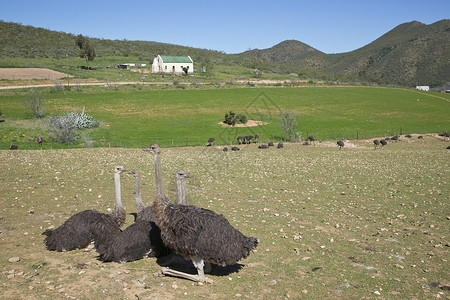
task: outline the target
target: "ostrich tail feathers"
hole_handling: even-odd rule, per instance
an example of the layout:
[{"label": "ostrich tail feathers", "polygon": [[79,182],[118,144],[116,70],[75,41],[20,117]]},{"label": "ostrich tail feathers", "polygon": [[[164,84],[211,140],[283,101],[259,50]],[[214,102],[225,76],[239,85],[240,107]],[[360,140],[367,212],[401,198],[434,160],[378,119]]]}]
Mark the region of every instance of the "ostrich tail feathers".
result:
[{"label": "ostrich tail feathers", "polygon": [[53,230],[48,229],[44,231],[41,235],[50,236],[52,235],[53,231]]}]

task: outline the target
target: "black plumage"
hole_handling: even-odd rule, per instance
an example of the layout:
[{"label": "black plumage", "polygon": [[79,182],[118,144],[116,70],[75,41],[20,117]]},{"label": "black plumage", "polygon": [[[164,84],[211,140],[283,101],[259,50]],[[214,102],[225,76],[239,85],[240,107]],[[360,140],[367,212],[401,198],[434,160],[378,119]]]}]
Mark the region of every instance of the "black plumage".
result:
[{"label": "black plumage", "polygon": [[114,236],[120,233],[126,218],[126,214],[121,201],[120,180],[120,174],[126,170],[120,166],[114,168],[115,188],[116,196],[115,211],[111,214],[107,214],[94,210],[87,210],[77,213],[69,218],[60,226],[53,230],[47,230],[42,234],[46,236],[44,242],[48,250],[55,251],[67,251],[84,248],[94,241],[96,249],[102,244],[112,240]]},{"label": "black plumage", "polygon": [[[190,259],[194,264],[197,269],[198,275],[192,275],[166,268],[162,269],[163,274],[178,276],[196,281],[204,282],[205,280],[203,267],[205,262],[216,263],[214,264],[225,265],[233,264],[249,255],[251,250],[257,246],[259,240],[253,237],[246,237],[239,231],[231,226],[226,218],[210,210],[201,208],[191,205],[183,205],[173,204],[164,193],[157,193],[153,206],[153,211],[155,215],[157,224],[161,231],[161,236],[164,244],[176,253]],[[160,169],[160,150],[158,145],[151,145],[147,150],[154,154],[155,160],[155,169]],[[156,170],[156,174],[160,174],[160,170]],[[162,185],[162,182],[156,185]]]},{"label": "black plumage", "polygon": [[343,141],[342,140],[338,140],[340,141],[337,141],[337,144],[339,148],[340,151],[344,146],[345,145]]}]

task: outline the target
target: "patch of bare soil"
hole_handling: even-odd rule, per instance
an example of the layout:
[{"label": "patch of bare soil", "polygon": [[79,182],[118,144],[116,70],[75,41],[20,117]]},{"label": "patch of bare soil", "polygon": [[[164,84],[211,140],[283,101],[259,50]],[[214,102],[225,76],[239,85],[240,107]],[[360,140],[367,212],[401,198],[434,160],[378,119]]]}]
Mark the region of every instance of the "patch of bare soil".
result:
[{"label": "patch of bare soil", "polygon": [[[44,68],[0,68],[0,79],[16,80],[39,79],[47,79],[54,80],[64,78],[69,76],[64,73],[59,72]],[[70,78],[74,76],[69,75]]]},{"label": "patch of bare soil", "polygon": [[250,120],[248,120],[248,122],[244,124],[237,124],[233,126],[234,125],[229,125],[225,123],[221,122],[218,123],[218,124],[223,126],[224,127],[252,127],[264,125],[267,125],[268,123],[260,121]]}]

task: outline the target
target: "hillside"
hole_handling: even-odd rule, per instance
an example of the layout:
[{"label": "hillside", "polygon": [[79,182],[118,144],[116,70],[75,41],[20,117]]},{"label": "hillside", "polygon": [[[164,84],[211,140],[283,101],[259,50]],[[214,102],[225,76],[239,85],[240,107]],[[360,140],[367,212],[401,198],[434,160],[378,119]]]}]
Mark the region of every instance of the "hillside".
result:
[{"label": "hillside", "polygon": [[[147,41],[110,40],[89,38],[98,57],[109,57],[113,56],[134,57],[148,64],[157,54],[166,53],[173,55],[189,55],[193,58],[197,68],[204,66],[211,70],[218,66],[242,66],[250,70],[257,69],[262,71],[283,74],[298,73],[302,79],[336,80],[373,82],[383,85],[413,86],[418,85],[440,86],[450,81],[450,20],[444,20],[428,25],[416,21],[400,25],[366,46],[350,52],[337,54],[326,54],[299,41],[293,40],[284,41],[268,49],[260,50],[256,49],[237,54],[226,54],[218,51]],[[31,59],[49,58],[62,60],[68,57],[77,57],[79,51],[75,45],[75,35],[13,23],[0,21],[0,59],[26,58]],[[5,61],[1,67],[11,67]]]},{"label": "hillside", "polygon": [[438,86],[450,81],[450,20],[444,20],[428,25],[415,21],[402,24],[390,31],[371,43],[359,49],[350,52],[338,54],[326,54],[298,41],[285,41],[269,49],[248,51],[239,55],[243,57],[259,59],[266,61],[291,64],[301,68],[351,76],[355,76],[363,80],[373,81],[382,84],[414,86],[415,84]]}]

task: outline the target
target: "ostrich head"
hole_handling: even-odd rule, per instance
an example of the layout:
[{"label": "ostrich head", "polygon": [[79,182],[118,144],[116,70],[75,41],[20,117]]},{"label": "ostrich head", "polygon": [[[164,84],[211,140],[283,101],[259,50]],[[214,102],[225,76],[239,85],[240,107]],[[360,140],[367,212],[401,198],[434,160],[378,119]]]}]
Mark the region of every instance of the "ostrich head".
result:
[{"label": "ostrich head", "polygon": [[121,174],[123,172],[129,171],[127,170],[122,166],[116,166],[114,170],[115,173],[117,174]]},{"label": "ostrich head", "polygon": [[191,178],[190,177],[190,175],[184,171],[182,170],[180,170],[175,173],[177,179]]},{"label": "ostrich head", "polygon": [[160,154],[160,148],[158,144],[153,144],[144,149],[142,150],[150,152],[154,154]]},{"label": "ostrich head", "polygon": [[134,176],[136,178],[138,178],[140,176],[139,171],[135,170],[130,172],[127,174]]}]

